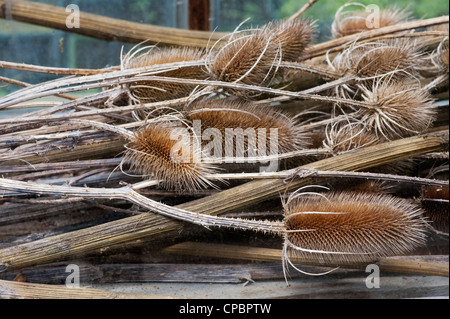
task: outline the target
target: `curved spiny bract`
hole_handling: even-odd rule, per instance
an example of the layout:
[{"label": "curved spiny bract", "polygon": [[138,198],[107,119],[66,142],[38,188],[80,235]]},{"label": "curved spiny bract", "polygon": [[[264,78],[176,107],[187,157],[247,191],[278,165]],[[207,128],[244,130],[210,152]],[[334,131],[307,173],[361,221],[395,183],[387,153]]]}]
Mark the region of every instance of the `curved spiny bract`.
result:
[{"label": "curved spiny bract", "polygon": [[196,144],[194,139],[188,130],[178,126],[173,126],[168,123],[156,123],[144,127],[135,132],[134,136],[127,145],[127,150],[123,159],[131,163],[131,169],[134,169],[145,177],[154,179],[160,181],[160,185],[165,189],[183,192],[194,192],[197,190],[214,186],[210,180],[206,176],[215,172],[214,166],[206,164],[201,161],[201,148]]},{"label": "curved spiny bract", "polygon": [[285,258],[292,256],[298,256],[316,263],[331,266],[360,263],[366,263],[375,261],[380,257],[401,255],[411,252],[416,248],[425,244],[428,225],[423,217],[421,208],[409,201],[389,195],[342,192],[336,193],[311,195],[307,194],[298,194],[289,199],[285,204],[285,223],[286,227],[285,244]]},{"label": "curved spiny bract", "polygon": [[293,20],[282,20],[268,23],[262,29],[269,33],[273,32],[276,34],[281,46],[282,61],[294,62],[298,60],[302,55],[305,49],[310,43],[313,37],[314,26],[310,20],[302,19],[297,19]]},{"label": "curved spiny bract", "polygon": [[[405,22],[410,19],[411,13],[405,9],[401,10],[397,8],[390,8],[382,9],[377,12],[374,11],[375,8],[371,8],[359,3],[351,3],[343,6],[337,10],[332,26],[332,35],[336,38],[374,29],[393,25]],[[344,11],[344,9],[351,5],[355,5],[355,10]],[[365,9],[361,9],[362,6]]]},{"label": "curved spiny bract", "polygon": [[[124,69],[138,68],[148,66],[179,62],[185,62],[201,60],[204,56],[203,50],[195,48],[174,48],[153,48],[146,52],[136,56],[132,55],[125,60],[123,64]],[[129,88],[134,98],[143,103],[155,102],[185,97],[190,95],[197,85],[185,83],[175,83],[151,81],[141,81],[130,84]],[[198,66],[192,66],[182,67],[162,72],[158,72],[156,75],[160,76],[187,79],[207,79],[208,75],[200,65]]]},{"label": "curved spiny bract", "polygon": [[[235,101],[231,101],[227,99],[215,99],[213,100],[204,100],[194,103],[186,113],[186,117],[190,122],[199,121],[203,132],[209,129],[214,129],[219,133],[222,138],[222,149],[224,150],[231,147],[235,155],[237,154],[236,143],[237,139],[227,139],[230,133],[241,134],[244,139],[244,156],[254,157],[258,155],[259,150],[265,153],[260,156],[275,155],[270,152],[274,149],[274,143],[277,143],[277,150],[276,154],[286,153],[303,149],[308,145],[307,137],[301,126],[291,117],[273,109],[249,102]],[[250,155],[252,151],[257,154]],[[260,144],[263,140],[265,145]]]}]

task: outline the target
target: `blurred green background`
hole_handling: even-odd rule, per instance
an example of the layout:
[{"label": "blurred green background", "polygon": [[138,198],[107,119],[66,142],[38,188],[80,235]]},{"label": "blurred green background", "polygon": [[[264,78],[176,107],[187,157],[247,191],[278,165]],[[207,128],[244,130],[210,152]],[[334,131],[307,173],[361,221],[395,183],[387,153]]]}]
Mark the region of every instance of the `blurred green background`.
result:
[{"label": "blurred green background", "polygon": [[[0,60],[56,67],[101,68],[119,64],[119,58],[121,47],[127,50],[133,45],[115,41],[109,42],[62,31],[32,25],[10,20],[0,19]],[[187,28],[187,10],[188,0],[35,0],[39,2],[64,7],[70,4],[77,4],[82,11],[138,22],[181,28]],[[250,18],[246,25],[261,25],[271,20],[285,18],[293,14],[305,4],[308,0],[210,0],[211,9],[210,22],[211,30],[224,31],[231,31],[245,19]],[[449,14],[449,4],[447,0],[422,0],[410,1],[366,0],[358,2],[366,4],[375,4],[382,8],[393,4],[399,8],[408,7],[415,18],[427,18]],[[330,27],[335,13],[340,6],[348,2],[341,0],[336,1],[320,0],[303,15],[317,21],[318,36],[315,41],[327,41],[330,37]],[[55,76],[12,70],[0,69],[0,75],[31,83],[36,83],[52,79]],[[0,96],[18,88],[10,84],[4,87],[0,83]]]}]

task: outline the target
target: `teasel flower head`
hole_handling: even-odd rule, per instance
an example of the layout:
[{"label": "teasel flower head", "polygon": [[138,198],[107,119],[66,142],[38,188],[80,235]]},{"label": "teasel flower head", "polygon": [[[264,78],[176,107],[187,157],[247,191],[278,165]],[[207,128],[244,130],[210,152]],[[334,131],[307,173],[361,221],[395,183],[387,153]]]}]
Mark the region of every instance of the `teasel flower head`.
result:
[{"label": "teasel flower head", "polygon": [[417,82],[411,81],[397,81],[386,78],[379,78],[369,87],[361,86],[363,102],[366,102],[367,106],[359,108],[353,116],[358,119],[358,122],[368,130],[375,132],[377,136],[381,136],[387,140],[394,140],[400,138],[416,135],[424,132],[432,124],[435,119],[437,110],[433,104],[433,100],[428,90],[421,88]]},{"label": "teasel flower head", "polygon": [[268,23],[262,28],[268,33],[275,33],[281,46],[282,61],[294,62],[298,60],[303,54],[308,45],[310,44],[313,38],[315,25],[310,19],[296,19],[294,20],[282,20]]},{"label": "teasel flower head", "polygon": [[[332,25],[332,35],[336,38],[345,36],[387,26],[389,26],[405,22],[411,18],[411,12],[407,9],[401,10],[397,8],[391,8],[381,9],[376,6],[367,6],[360,3],[348,3],[339,8],[335,15]],[[344,10],[351,6],[355,7],[355,10]]]},{"label": "teasel flower head", "polygon": [[[141,54],[141,49],[134,51],[130,51],[122,60],[122,69],[131,69],[152,66],[162,65],[170,63],[183,62],[193,62],[202,60],[205,54],[202,49],[184,47],[184,48],[173,47],[169,48],[161,48],[153,47]],[[183,83],[174,83],[158,81],[137,81],[129,85],[131,95],[137,103],[147,103],[175,99],[189,96],[196,87],[196,85],[191,84],[187,81]],[[196,79],[201,80],[206,79],[208,75],[203,68],[202,64],[200,61],[198,65],[178,67],[151,73],[151,75],[184,79]]]},{"label": "teasel flower head", "polygon": [[216,172],[214,165],[208,164],[202,161],[202,155],[201,146],[197,142],[199,138],[193,135],[190,129],[169,121],[158,121],[146,125],[136,131],[133,137],[126,146],[126,151],[124,157],[124,161],[130,162],[131,169],[141,174],[144,178],[156,180],[165,189],[180,192],[185,192],[192,193],[198,190],[216,186],[208,179],[207,175]]},{"label": "teasel flower head", "polygon": [[428,224],[424,218],[422,208],[408,200],[384,194],[353,192],[327,192],[319,193],[305,192],[303,193],[293,193],[284,204],[286,232],[283,253],[285,269],[294,265],[289,258],[296,257],[327,266],[338,266],[348,264],[375,262],[379,257],[401,255],[412,251],[416,248],[425,244]]}]

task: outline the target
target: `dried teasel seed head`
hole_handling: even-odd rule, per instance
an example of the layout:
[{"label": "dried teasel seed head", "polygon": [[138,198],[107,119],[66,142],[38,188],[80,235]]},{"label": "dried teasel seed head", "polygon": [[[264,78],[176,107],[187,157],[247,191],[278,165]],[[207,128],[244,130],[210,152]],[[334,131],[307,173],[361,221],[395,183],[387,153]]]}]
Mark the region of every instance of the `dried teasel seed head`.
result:
[{"label": "dried teasel seed head", "polygon": [[[361,32],[405,22],[411,17],[411,13],[406,9],[401,10],[397,8],[392,8],[380,9],[379,11],[375,11],[374,9],[359,3],[350,3],[340,7],[336,13],[332,26],[332,35],[336,38],[345,36]],[[349,6],[354,6],[354,10],[345,10]]]},{"label": "dried teasel seed head", "polygon": [[[202,132],[213,129],[222,137],[221,144],[221,148],[225,151],[227,147],[232,148],[234,154],[237,154],[236,143],[238,139],[237,135],[242,134],[244,145],[244,156],[249,156],[252,151],[256,151],[254,156],[263,156],[270,155],[275,143],[277,144],[277,153],[285,153],[306,148],[307,140],[305,133],[295,119],[278,111],[249,102],[235,101],[231,101],[227,99],[216,99],[214,100],[203,100],[193,104],[186,114],[186,117],[190,122],[197,121],[201,124]],[[236,138],[229,140],[230,133],[236,134]],[[258,154],[260,150],[266,154]],[[260,145],[262,140],[266,145]]]},{"label": "dried teasel seed head", "polygon": [[[207,60],[208,69],[211,75],[214,80],[251,85],[265,85],[271,83],[281,60],[280,45],[275,33],[270,33],[260,30],[238,33],[235,38],[231,35],[227,42],[216,52],[212,51]],[[232,90],[233,93],[244,97],[251,97],[248,93],[238,90]]]},{"label": "dried teasel seed head", "polygon": [[[174,48],[153,48],[142,54],[136,55],[131,54],[124,59],[123,64],[123,69],[128,69],[179,62],[188,62],[201,60],[204,56],[203,50],[194,48]],[[188,83],[175,83],[151,81],[135,82],[129,86],[132,96],[140,102],[147,103],[167,100],[185,97],[192,93],[196,86]],[[201,66],[187,66],[156,73],[157,76],[170,77],[185,79],[206,79],[208,75]]]},{"label": "dried teasel seed head", "polygon": [[367,103],[367,107],[361,107],[354,115],[366,129],[374,131],[378,136],[382,136],[388,140],[391,140],[416,135],[422,133],[431,125],[435,118],[436,114],[436,110],[431,97],[429,91],[420,87],[416,82],[406,81],[394,81],[386,79],[378,79],[373,84],[371,88],[361,86],[362,92],[362,99]]},{"label": "dried teasel seed head", "polygon": [[167,121],[146,125],[135,132],[134,137],[128,144],[124,160],[131,162],[131,168],[146,177],[160,181],[160,185],[165,189],[183,192],[194,192],[199,189],[215,186],[208,180],[207,175],[215,172],[214,166],[202,162],[201,149],[188,129]]},{"label": "dried teasel seed head", "polygon": [[354,76],[362,80],[369,80],[387,75],[398,80],[406,78],[417,77],[420,58],[423,54],[423,48],[415,41],[408,39],[397,39],[359,44],[354,44],[336,56],[330,64],[330,67],[338,74]]},{"label": "dried teasel seed head", "polygon": [[429,31],[434,31],[449,32],[449,24],[447,23],[443,23],[445,24],[440,24],[432,26],[427,27],[426,30]]},{"label": "dried teasel seed head", "polygon": [[262,28],[269,33],[275,33],[281,45],[281,53],[283,61],[295,62],[301,57],[305,49],[310,43],[313,37],[314,25],[310,20],[302,19],[297,19],[293,20],[283,20],[272,22],[267,24]]},{"label": "dried teasel seed head", "polygon": [[333,192],[334,193],[314,194],[294,194],[284,203],[286,232],[284,249],[285,259],[289,260],[289,256],[300,256],[313,262],[330,266],[343,265],[351,263],[363,263],[372,262],[383,256],[392,256],[405,254],[424,244],[428,225],[423,217],[421,208],[415,204],[407,200],[384,194],[369,193]]}]

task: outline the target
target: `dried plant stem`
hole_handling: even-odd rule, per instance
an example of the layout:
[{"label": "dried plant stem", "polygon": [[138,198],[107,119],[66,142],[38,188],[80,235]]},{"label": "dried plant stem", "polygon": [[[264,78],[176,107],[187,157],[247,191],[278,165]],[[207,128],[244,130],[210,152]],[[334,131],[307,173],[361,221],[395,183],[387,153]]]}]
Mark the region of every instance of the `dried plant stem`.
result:
[{"label": "dried plant stem", "polygon": [[42,117],[50,115],[59,112],[65,111],[73,108],[76,109],[80,105],[87,103],[90,103],[108,98],[112,94],[123,90],[114,88],[115,89],[107,89],[102,91],[102,92],[91,95],[85,96],[86,97],[81,97],[72,102],[68,102],[46,109],[38,111],[25,114],[24,117],[30,118],[28,117],[38,116]]},{"label": "dried plant stem", "polygon": [[290,17],[289,16],[288,21],[290,21],[294,20],[298,18],[307,10],[315,3],[319,0],[309,0],[303,7]]},{"label": "dried plant stem", "polygon": [[165,295],[156,295],[132,293],[123,293],[96,289],[80,287],[81,288],[72,288],[63,286],[31,283],[20,282],[12,281],[0,280],[0,298],[5,299],[166,299],[179,298]]},{"label": "dried plant stem", "polygon": [[307,72],[317,74],[323,77],[330,78],[337,78],[341,77],[341,75],[331,71],[324,68],[320,68],[308,66],[306,65],[293,62],[281,62],[280,64],[280,68],[298,70]]},{"label": "dried plant stem", "polygon": [[[0,76],[0,81],[1,81],[23,87],[29,87],[32,85],[30,84],[25,82],[7,78],[2,76]],[[74,100],[77,98],[75,97],[64,94],[56,94],[54,95],[65,99]]]},{"label": "dried plant stem", "polygon": [[[448,187],[450,182],[446,181],[416,177],[388,174],[364,172],[353,172],[331,171],[321,171],[300,169],[294,175],[289,171],[285,171],[265,173],[230,173],[208,174],[205,177],[211,180],[236,180],[259,179],[273,179],[277,178],[286,179],[294,178],[296,176],[303,178],[313,176],[311,177],[326,178],[347,178],[370,179],[381,180],[400,183],[408,183],[420,185]],[[154,180],[148,180],[131,185],[131,188],[135,190],[157,185],[160,183]]]},{"label": "dried plant stem", "polygon": [[58,121],[68,119],[78,118],[85,117],[90,117],[98,115],[105,115],[116,112],[121,113],[131,111],[129,112],[139,109],[150,109],[160,107],[168,107],[180,105],[187,103],[189,100],[189,98],[182,98],[173,100],[157,102],[145,104],[139,106],[135,105],[120,107],[113,107],[105,109],[98,109],[90,111],[70,112],[57,115],[39,116],[34,116],[19,118],[4,119],[0,120],[0,125],[12,124],[25,123],[37,122]]},{"label": "dried plant stem", "polygon": [[435,186],[449,187],[449,183],[448,181],[432,179],[409,176],[405,176],[392,174],[388,174],[365,172],[354,172],[332,171],[326,171],[308,170],[300,169],[295,175],[301,178],[308,176],[323,178],[346,178],[369,179],[382,180],[386,181],[402,183],[408,183],[420,185]]},{"label": "dried plant stem", "polygon": [[[31,87],[19,90],[0,98],[0,109],[13,104],[19,103],[21,98],[26,95],[28,99],[32,99],[48,95],[53,95],[45,92],[70,86],[82,85],[73,91],[88,89],[89,88],[95,88],[96,86],[84,86],[83,84],[116,80],[120,78],[125,78],[145,74],[155,74],[172,70],[178,68],[197,66],[202,66],[205,62],[203,60],[195,61],[170,63],[126,70],[114,71],[86,76],[77,76],[79,77],[70,76],[46,82],[31,86]],[[113,81],[106,86],[118,84]],[[97,89],[103,86],[97,84]]]},{"label": "dried plant stem", "polygon": [[[0,270],[13,269],[39,264],[85,252],[92,251],[103,247],[107,247],[149,236],[178,236],[183,225],[171,219],[153,214],[144,214],[137,216],[133,216],[96,226],[11,247],[0,250]],[[243,208],[279,196],[280,193],[300,187],[311,183],[311,178],[295,179],[286,184],[282,179],[257,180],[199,199],[173,207],[168,207],[155,202],[151,202],[145,197],[134,192],[129,187],[114,191],[114,195],[144,206],[167,212],[180,211],[186,211],[195,212],[200,214],[217,215]],[[308,169],[339,171],[356,171],[426,153],[448,149],[448,129],[427,135],[408,138],[360,149],[356,151],[304,165],[303,168]],[[105,192],[106,189],[91,189],[77,188],[77,192],[72,192],[74,188],[68,187],[67,191],[74,196],[97,196],[101,198],[111,198],[111,193]],[[2,179],[0,188],[15,189],[19,184],[22,191],[26,191],[28,184],[12,183],[8,180]],[[48,185],[33,185],[33,191],[48,191],[54,193],[54,189]]]},{"label": "dried plant stem", "polygon": [[425,86],[424,87],[425,90],[432,90],[437,87],[443,83],[448,81],[449,79],[449,75],[447,74],[442,74],[437,77],[432,81]]},{"label": "dried plant stem", "polygon": [[213,216],[189,212],[175,207],[171,207],[148,198],[138,193],[128,186],[117,189],[93,188],[87,188],[67,186],[48,185],[29,182],[24,182],[8,179],[0,178],[0,188],[17,191],[51,195],[70,196],[100,199],[105,198],[126,200],[149,210],[168,217],[177,219],[206,227],[215,227],[213,226],[263,231],[277,234],[281,234],[284,230],[284,226],[280,223],[275,222],[271,223],[262,221],[252,220],[245,220],[245,224],[241,219]]},{"label": "dried plant stem", "polygon": [[38,3],[30,1],[20,1],[16,0],[12,2],[2,0],[0,3],[0,18],[11,18],[7,13],[6,8],[10,7],[10,15],[15,20],[72,32],[96,38],[112,41],[119,41],[131,43],[139,43],[146,40],[148,44],[157,44],[160,46],[182,46],[207,47],[211,45],[220,38],[224,34],[219,32],[212,33],[207,31],[199,31],[180,29],[127,21],[127,20],[112,18],[80,11],[80,27],[76,28],[68,29],[66,23],[67,13],[64,7],[55,6],[42,3]]},{"label": "dried plant stem", "polygon": [[[8,108],[8,110],[19,109],[38,108],[56,107],[61,105],[64,103],[61,101],[29,101],[31,102],[26,102],[17,104]],[[33,112],[29,112],[31,113],[25,113],[28,115]]]}]

